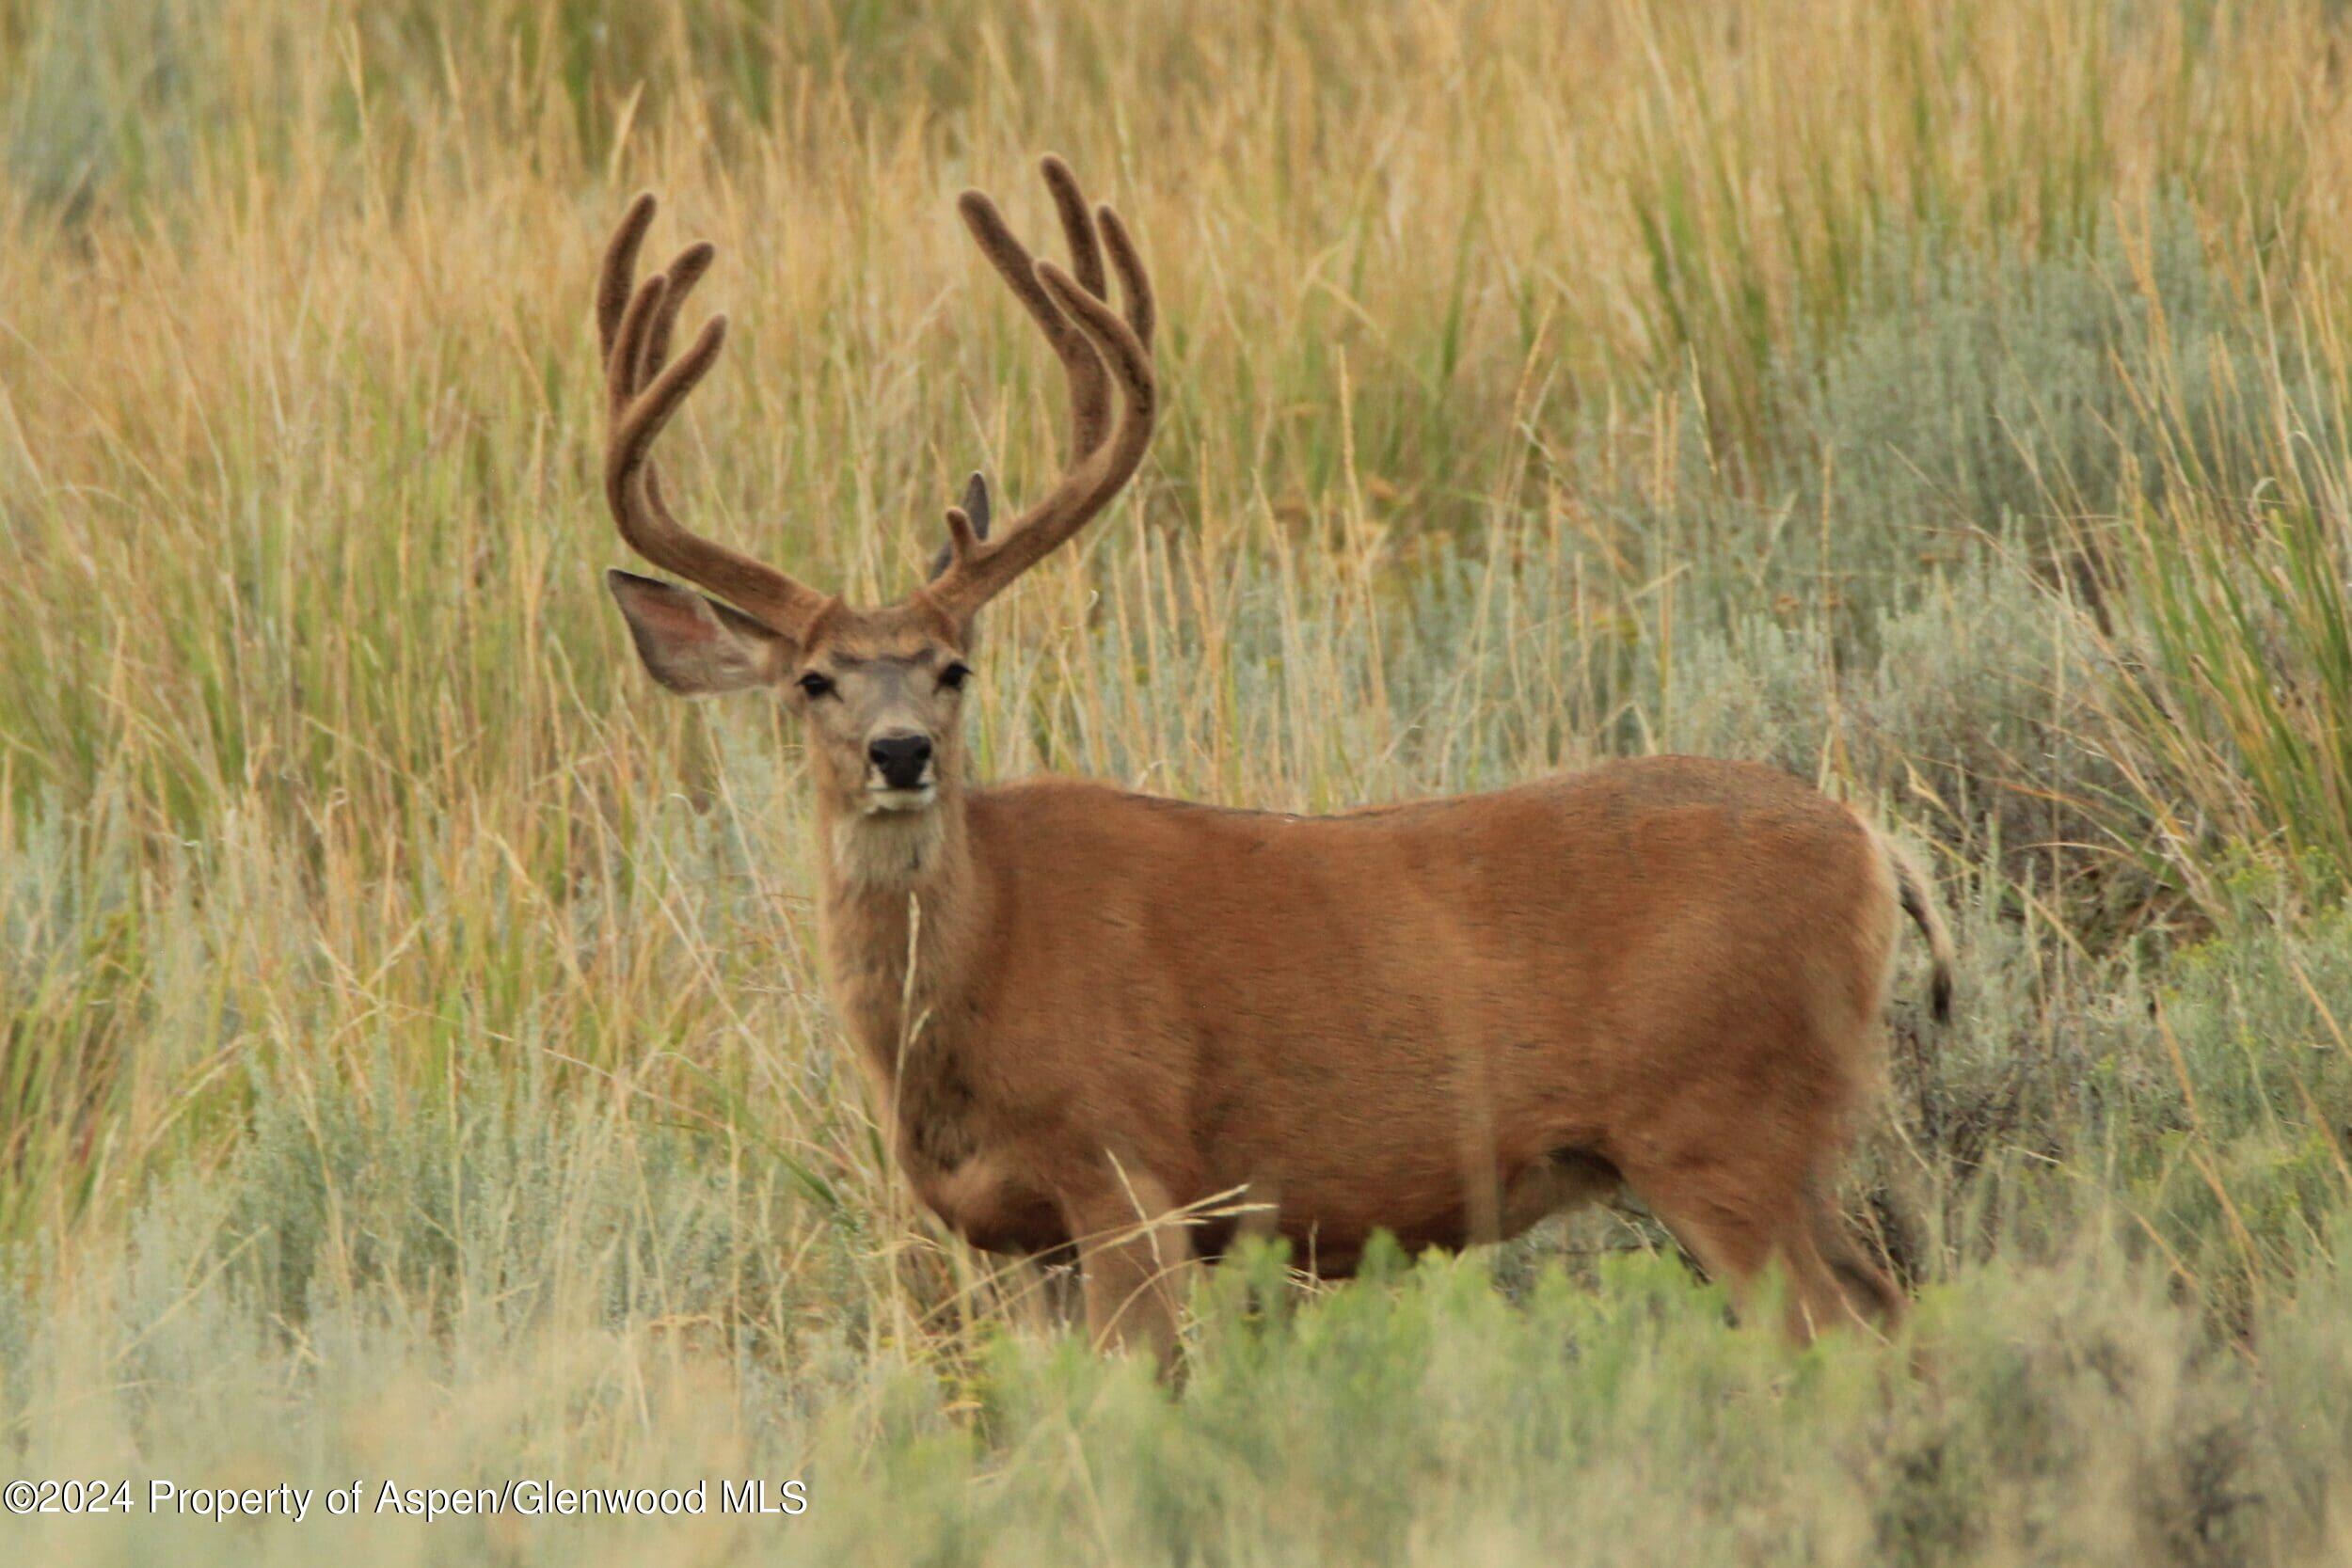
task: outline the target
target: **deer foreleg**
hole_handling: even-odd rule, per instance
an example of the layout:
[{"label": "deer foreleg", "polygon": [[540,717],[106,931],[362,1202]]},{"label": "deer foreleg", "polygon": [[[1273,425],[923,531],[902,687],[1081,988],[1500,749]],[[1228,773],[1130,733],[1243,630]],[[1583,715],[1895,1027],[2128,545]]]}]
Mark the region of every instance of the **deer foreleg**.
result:
[{"label": "deer foreleg", "polygon": [[1194,1251],[1186,1224],[1165,1187],[1148,1174],[1109,1163],[1099,1184],[1063,1201],[1065,1221],[1077,1246],[1089,1332],[1097,1349],[1149,1350],[1165,1369],[1172,1365],[1177,1349],[1179,1316],[1192,1271]]}]

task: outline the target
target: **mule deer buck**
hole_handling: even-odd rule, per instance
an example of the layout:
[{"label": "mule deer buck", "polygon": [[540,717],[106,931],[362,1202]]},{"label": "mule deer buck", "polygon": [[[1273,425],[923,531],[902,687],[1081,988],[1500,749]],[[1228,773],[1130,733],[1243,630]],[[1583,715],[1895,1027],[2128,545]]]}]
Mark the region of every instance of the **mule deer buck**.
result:
[{"label": "mule deer buck", "polygon": [[1902,1298],[1833,1208],[1833,1181],[1853,1117],[1874,1083],[1899,910],[1931,946],[1935,1012],[1948,1006],[1950,946],[1922,875],[1852,811],[1771,768],[1678,756],[1623,761],[1498,792],[1317,817],[1209,807],[1057,777],[980,787],[967,780],[961,727],[980,610],[1107,507],[1144,459],[1158,406],[1152,287],[1129,231],[1053,158],[1042,167],[1071,254],[1069,270],[1032,259],[983,194],[960,198],[966,226],[1064,366],[1072,408],[1071,455],[1057,483],[993,537],[977,475],[930,580],[886,609],[855,609],[678,523],[648,451],[722,348],[722,318],[670,357],[673,323],[713,252],[697,244],[641,284],[631,282],[654,203],[640,196],[611,240],[596,304],[611,405],[604,486],[622,536],[642,557],[713,595],[614,570],[609,580],[648,672],[673,692],[772,691],[803,725],[824,843],[821,931],[828,985],[919,1198],[973,1244],[997,1253],[1077,1256],[1097,1342],[1171,1346],[1181,1275],[1232,1240],[1235,1210],[1200,1217],[1217,1196],[1239,1192],[1311,1268],[1343,1274],[1378,1227],[1410,1248],[1502,1238],[1567,1206],[1629,1187],[1739,1301],[1772,1265],[1786,1274],[1790,1332],[1897,1316]]}]

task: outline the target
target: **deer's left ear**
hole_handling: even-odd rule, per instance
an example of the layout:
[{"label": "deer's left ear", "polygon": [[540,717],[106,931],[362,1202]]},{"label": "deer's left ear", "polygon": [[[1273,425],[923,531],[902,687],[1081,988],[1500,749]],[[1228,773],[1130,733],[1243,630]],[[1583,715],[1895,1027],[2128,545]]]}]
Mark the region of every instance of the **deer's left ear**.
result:
[{"label": "deer's left ear", "polygon": [[728,606],[675,585],[614,569],[606,577],[647,671],[667,689],[689,696],[708,695],[774,684],[790,665],[796,650],[787,639]]}]

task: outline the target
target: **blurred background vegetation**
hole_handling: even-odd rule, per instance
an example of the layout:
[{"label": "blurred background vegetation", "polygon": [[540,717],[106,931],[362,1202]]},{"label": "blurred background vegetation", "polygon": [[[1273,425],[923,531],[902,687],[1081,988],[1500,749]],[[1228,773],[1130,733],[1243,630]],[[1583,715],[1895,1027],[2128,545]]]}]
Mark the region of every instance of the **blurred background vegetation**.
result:
[{"label": "blurred background vegetation", "polygon": [[[373,1520],[242,1532],[0,1518],[29,1561],[206,1559],[1269,1562],[2338,1562],[2351,1555],[2352,878],[2352,112],[2339,6],[2111,0],[1203,3],[0,0],[0,1468],[232,1483],[809,1477],[807,1518],[596,1528]],[[1900,988],[1887,1101],[1851,1201],[1922,1298],[1912,1343],[1784,1349],[1724,1328],[1721,1304],[1638,1213],[1591,1216],[1496,1251],[1322,1291],[1256,1257],[1204,1291],[1184,1397],[1086,1356],[1056,1324],[1050,1280],[969,1254],[917,1212],[895,1178],[817,989],[796,736],[763,706],[670,704],[643,682],[596,575],[624,557],[594,489],[600,408],[589,304],[599,242],[634,189],[662,192],[666,243],[709,235],[733,343],[674,440],[676,487],[702,525],[871,599],[911,582],[965,470],[1029,495],[1058,465],[1058,374],[953,219],[954,192],[982,183],[1040,235],[1046,149],[1131,218],[1161,290],[1169,413],[1144,477],[1088,540],[993,611],[975,738],[989,774],[1063,768],[1233,804],[1312,810],[1494,784],[1643,750],[1768,757],[1899,822],[1931,852],[1964,947],[1960,1020],[1933,1032]]]}]

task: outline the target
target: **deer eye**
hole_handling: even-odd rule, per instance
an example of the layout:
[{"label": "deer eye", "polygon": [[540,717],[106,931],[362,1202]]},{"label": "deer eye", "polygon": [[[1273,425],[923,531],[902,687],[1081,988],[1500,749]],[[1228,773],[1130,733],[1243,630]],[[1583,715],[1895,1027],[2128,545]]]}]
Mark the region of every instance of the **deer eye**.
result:
[{"label": "deer eye", "polygon": [[797,685],[812,700],[833,694],[836,690],[834,682],[823,673],[812,671],[800,677]]},{"label": "deer eye", "polygon": [[947,665],[938,675],[939,684],[946,689],[961,689],[972,673],[968,666],[959,660]]}]

